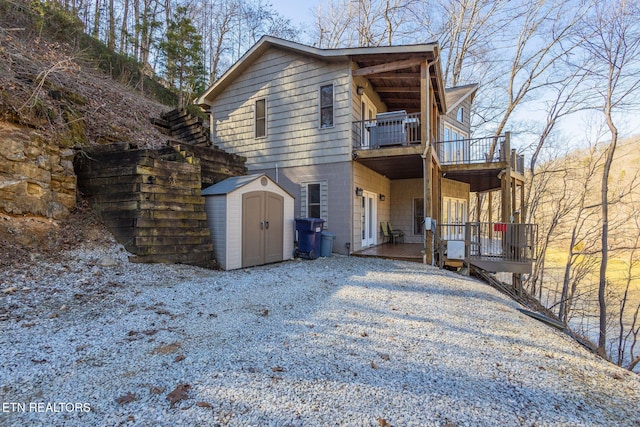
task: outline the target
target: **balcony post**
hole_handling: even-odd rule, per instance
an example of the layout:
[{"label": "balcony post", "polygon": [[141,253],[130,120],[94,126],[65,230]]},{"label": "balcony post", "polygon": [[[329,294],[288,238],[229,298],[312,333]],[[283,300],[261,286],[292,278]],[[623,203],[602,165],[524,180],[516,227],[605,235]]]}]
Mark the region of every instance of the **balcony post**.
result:
[{"label": "balcony post", "polygon": [[505,160],[507,160],[507,165],[502,176],[502,183],[501,187],[502,191],[501,197],[502,205],[502,221],[506,223],[510,222],[510,218],[512,214],[512,209],[511,211],[512,203],[511,199],[512,197],[512,192],[511,187],[512,187],[511,164],[509,157],[511,152],[510,145],[510,132],[506,132],[503,150],[504,150]]}]

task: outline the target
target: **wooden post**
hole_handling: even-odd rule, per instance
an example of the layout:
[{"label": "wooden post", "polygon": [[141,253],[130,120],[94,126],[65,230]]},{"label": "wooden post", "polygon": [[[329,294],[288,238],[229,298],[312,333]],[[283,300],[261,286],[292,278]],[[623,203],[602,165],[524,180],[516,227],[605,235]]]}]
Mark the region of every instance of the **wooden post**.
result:
[{"label": "wooden post", "polygon": [[501,196],[502,206],[502,222],[508,223],[512,214],[511,207],[511,187],[512,183],[511,170],[511,163],[509,153],[511,152],[510,147],[510,133],[506,131],[504,145],[505,157],[508,163],[504,171],[502,178],[502,192]]},{"label": "wooden post", "polygon": [[[424,167],[425,182],[424,189],[424,201],[425,217],[433,218],[433,185],[432,178],[433,174],[432,151],[430,144],[427,150],[427,154],[423,160],[425,162]],[[433,234],[431,230],[431,223],[424,223],[425,231],[425,262],[430,264],[433,256]]]}]

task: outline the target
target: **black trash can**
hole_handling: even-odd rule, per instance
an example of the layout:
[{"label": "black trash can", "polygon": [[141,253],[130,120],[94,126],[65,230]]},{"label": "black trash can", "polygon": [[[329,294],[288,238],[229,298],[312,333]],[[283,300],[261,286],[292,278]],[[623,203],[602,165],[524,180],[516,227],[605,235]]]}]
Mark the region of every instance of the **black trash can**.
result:
[{"label": "black trash can", "polygon": [[321,236],[324,220],[320,218],[299,218],[295,220],[296,222],[296,230],[298,233],[298,248],[295,255],[298,256],[309,259],[316,259],[320,255],[321,245]]}]

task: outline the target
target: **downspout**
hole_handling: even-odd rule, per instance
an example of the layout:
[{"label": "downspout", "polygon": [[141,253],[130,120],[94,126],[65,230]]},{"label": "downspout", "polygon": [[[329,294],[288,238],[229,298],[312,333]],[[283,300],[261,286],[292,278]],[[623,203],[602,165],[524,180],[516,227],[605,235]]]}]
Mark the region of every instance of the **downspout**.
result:
[{"label": "downspout", "polygon": [[[431,161],[430,155],[427,160],[427,154],[430,154],[430,139],[431,133],[430,112],[430,98],[429,94],[430,90],[430,67],[439,61],[439,56],[431,62],[427,62],[426,67],[426,75],[427,89],[426,98],[427,102],[424,108],[427,108],[426,121],[425,128],[426,126],[427,141],[425,141],[425,150],[421,156],[423,160],[423,192],[424,198],[423,205],[423,247],[424,251],[423,258],[423,263],[427,265],[427,227],[431,228],[431,223],[427,224],[426,220],[427,216],[426,206],[427,188],[427,175],[426,160]],[[433,237],[432,235],[431,249],[432,247],[430,264],[434,265]]]}]

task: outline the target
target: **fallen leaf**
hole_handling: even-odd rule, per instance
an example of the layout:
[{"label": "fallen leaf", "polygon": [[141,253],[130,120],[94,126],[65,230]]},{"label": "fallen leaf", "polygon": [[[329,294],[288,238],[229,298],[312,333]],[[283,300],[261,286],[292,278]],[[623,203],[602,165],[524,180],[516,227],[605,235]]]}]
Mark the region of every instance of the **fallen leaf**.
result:
[{"label": "fallen leaf", "polygon": [[186,357],[183,355],[179,355],[174,359],[174,363],[179,362],[185,359]]},{"label": "fallen leaf", "polygon": [[150,353],[151,354],[160,354],[167,355],[165,354],[175,353],[181,347],[181,343],[177,342],[176,342],[169,344],[165,345],[161,345],[153,349]]},{"label": "fallen leaf", "polygon": [[378,420],[377,420],[380,427],[391,427],[390,423],[387,420],[380,417],[379,416]]},{"label": "fallen leaf", "polygon": [[115,400],[119,405],[130,403],[136,400],[137,400],[137,396],[133,393],[130,392],[120,397]]},{"label": "fallen leaf", "polygon": [[365,332],[362,332],[361,335],[361,337],[366,337],[369,335]]},{"label": "fallen leaf", "polygon": [[376,369],[378,369],[378,365],[374,362],[372,360],[371,364],[371,368]]},{"label": "fallen leaf", "polygon": [[206,402],[196,402],[196,406],[204,408],[212,408],[212,405]]},{"label": "fallen leaf", "polygon": [[264,309],[259,315],[262,317],[264,317],[268,316],[269,312],[269,310],[268,309]]},{"label": "fallen leaf", "polygon": [[284,372],[285,370],[284,368],[279,366],[276,366],[271,368],[271,370],[274,372]]},{"label": "fallen leaf", "polygon": [[20,325],[22,326],[21,327],[25,328],[29,328],[34,326],[37,324],[35,323],[25,323]]},{"label": "fallen leaf", "polygon": [[166,389],[165,387],[157,387],[153,386],[151,387],[150,388],[150,393],[153,394],[159,394],[163,393]]},{"label": "fallen leaf", "polygon": [[388,361],[390,360],[390,355],[385,353],[380,353],[379,355],[383,360]]},{"label": "fallen leaf", "polygon": [[45,359],[39,359],[41,360],[35,359],[31,359],[32,362],[38,364],[42,364],[47,362],[47,360]]},{"label": "fallen leaf", "polygon": [[191,386],[188,384],[178,384],[175,389],[166,396],[166,400],[169,400],[170,404],[170,408],[173,408],[174,404],[180,401],[188,398],[188,393],[187,393]]}]

